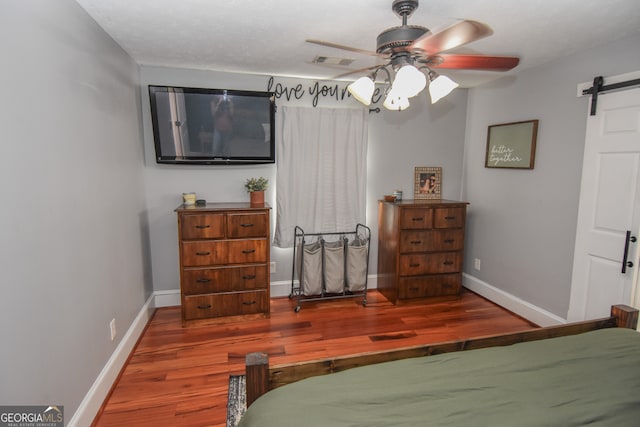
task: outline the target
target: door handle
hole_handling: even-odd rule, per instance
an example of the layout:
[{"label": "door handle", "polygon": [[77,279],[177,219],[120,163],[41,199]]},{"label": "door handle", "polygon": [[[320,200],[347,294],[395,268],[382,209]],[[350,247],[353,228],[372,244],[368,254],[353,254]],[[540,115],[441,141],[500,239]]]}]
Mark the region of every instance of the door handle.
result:
[{"label": "door handle", "polygon": [[634,264],[630,261],[628,261],[629,243],[634,243],[638,240],[635,236],[631,236],[631,231],[627,230],[626,232],[624,252],[623,256],[621,274],[625,274],[627,268],[632,268]]}]

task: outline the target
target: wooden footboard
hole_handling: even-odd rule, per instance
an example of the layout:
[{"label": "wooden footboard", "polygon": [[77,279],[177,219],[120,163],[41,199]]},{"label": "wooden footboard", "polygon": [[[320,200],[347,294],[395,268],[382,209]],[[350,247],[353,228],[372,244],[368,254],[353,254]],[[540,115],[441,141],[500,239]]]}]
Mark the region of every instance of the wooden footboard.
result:
[{"label": "wooden footboard", "polygon": [[270,390],[305,378],[337,372],[356,367],[395,360],[460,351],[507,345],[550,338],[573,335],[600,329],[618,327],[636,329],[638,321],[638,310],[625,305],[614,305],[611,310],[611,316],[606,318],[537,329],[520,332],[454,341],[396,349],[388,351],[370,352],[355,355],[269,367],[268,357],[267,353],[249,353],[246,357],[246,397],[248,406],[263,394]]}]

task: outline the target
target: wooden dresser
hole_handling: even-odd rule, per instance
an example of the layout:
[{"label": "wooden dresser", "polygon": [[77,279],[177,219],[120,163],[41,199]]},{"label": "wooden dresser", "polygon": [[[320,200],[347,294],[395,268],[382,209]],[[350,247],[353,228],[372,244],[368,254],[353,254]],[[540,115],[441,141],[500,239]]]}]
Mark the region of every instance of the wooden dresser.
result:
[{"label": "wooden dresser", "polygon": [[395,304],[416,299],[448,299],[458,297],[461,293],[466,207],[466,201],[431,200],[405,200],[398,202],[379,201],[378,280],[378,289],[387,299]]},{"label": "wooden dresser", "polygon": [[248,203],[209,203],[204,206],[190,206],[182,205],[176,209],[178,225],[182,316],[183,325],[206,319],[230,316],[263,314],[268,316],[270,308],[269,273],[270,247],[270,206],[253,207]]}]

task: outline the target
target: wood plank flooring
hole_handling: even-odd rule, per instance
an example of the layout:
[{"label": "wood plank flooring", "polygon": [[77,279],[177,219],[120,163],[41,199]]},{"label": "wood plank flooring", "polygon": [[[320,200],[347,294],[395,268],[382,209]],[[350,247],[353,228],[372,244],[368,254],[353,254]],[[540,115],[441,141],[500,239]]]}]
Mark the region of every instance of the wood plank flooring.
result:
[{"label": "wood plank flooring", "polygon": [[459,300],[439,303],[394,306],[375,290],[367,295],[368,305],[363,307],[359,298],[304,303],[300,312],[294,313],[295,302],[286,298],[272,299],[270,318],[224,324],[181,328],[180,307],[159,308],[155,313],[93,425],[97,427],[116,426],[225,426],[229,374],[243,374],[245,353],[257,351],[268,351],[272,365],[429,343],[531,329],[536,326],[467,290]]}]

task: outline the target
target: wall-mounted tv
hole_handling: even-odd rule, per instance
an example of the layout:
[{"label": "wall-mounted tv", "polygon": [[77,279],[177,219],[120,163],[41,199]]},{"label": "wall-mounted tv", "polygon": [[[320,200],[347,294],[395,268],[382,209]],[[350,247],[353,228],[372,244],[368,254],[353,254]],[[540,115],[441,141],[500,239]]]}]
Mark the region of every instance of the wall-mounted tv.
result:
[{"label": "wall-mounted tv", "polygon": [[275,141],[274,133],[275,99],[273,93],[247,91],[161,86],[150,86],[149,91],[151,112],[156,158],[157,163],[216,165],[275,163]]}]

